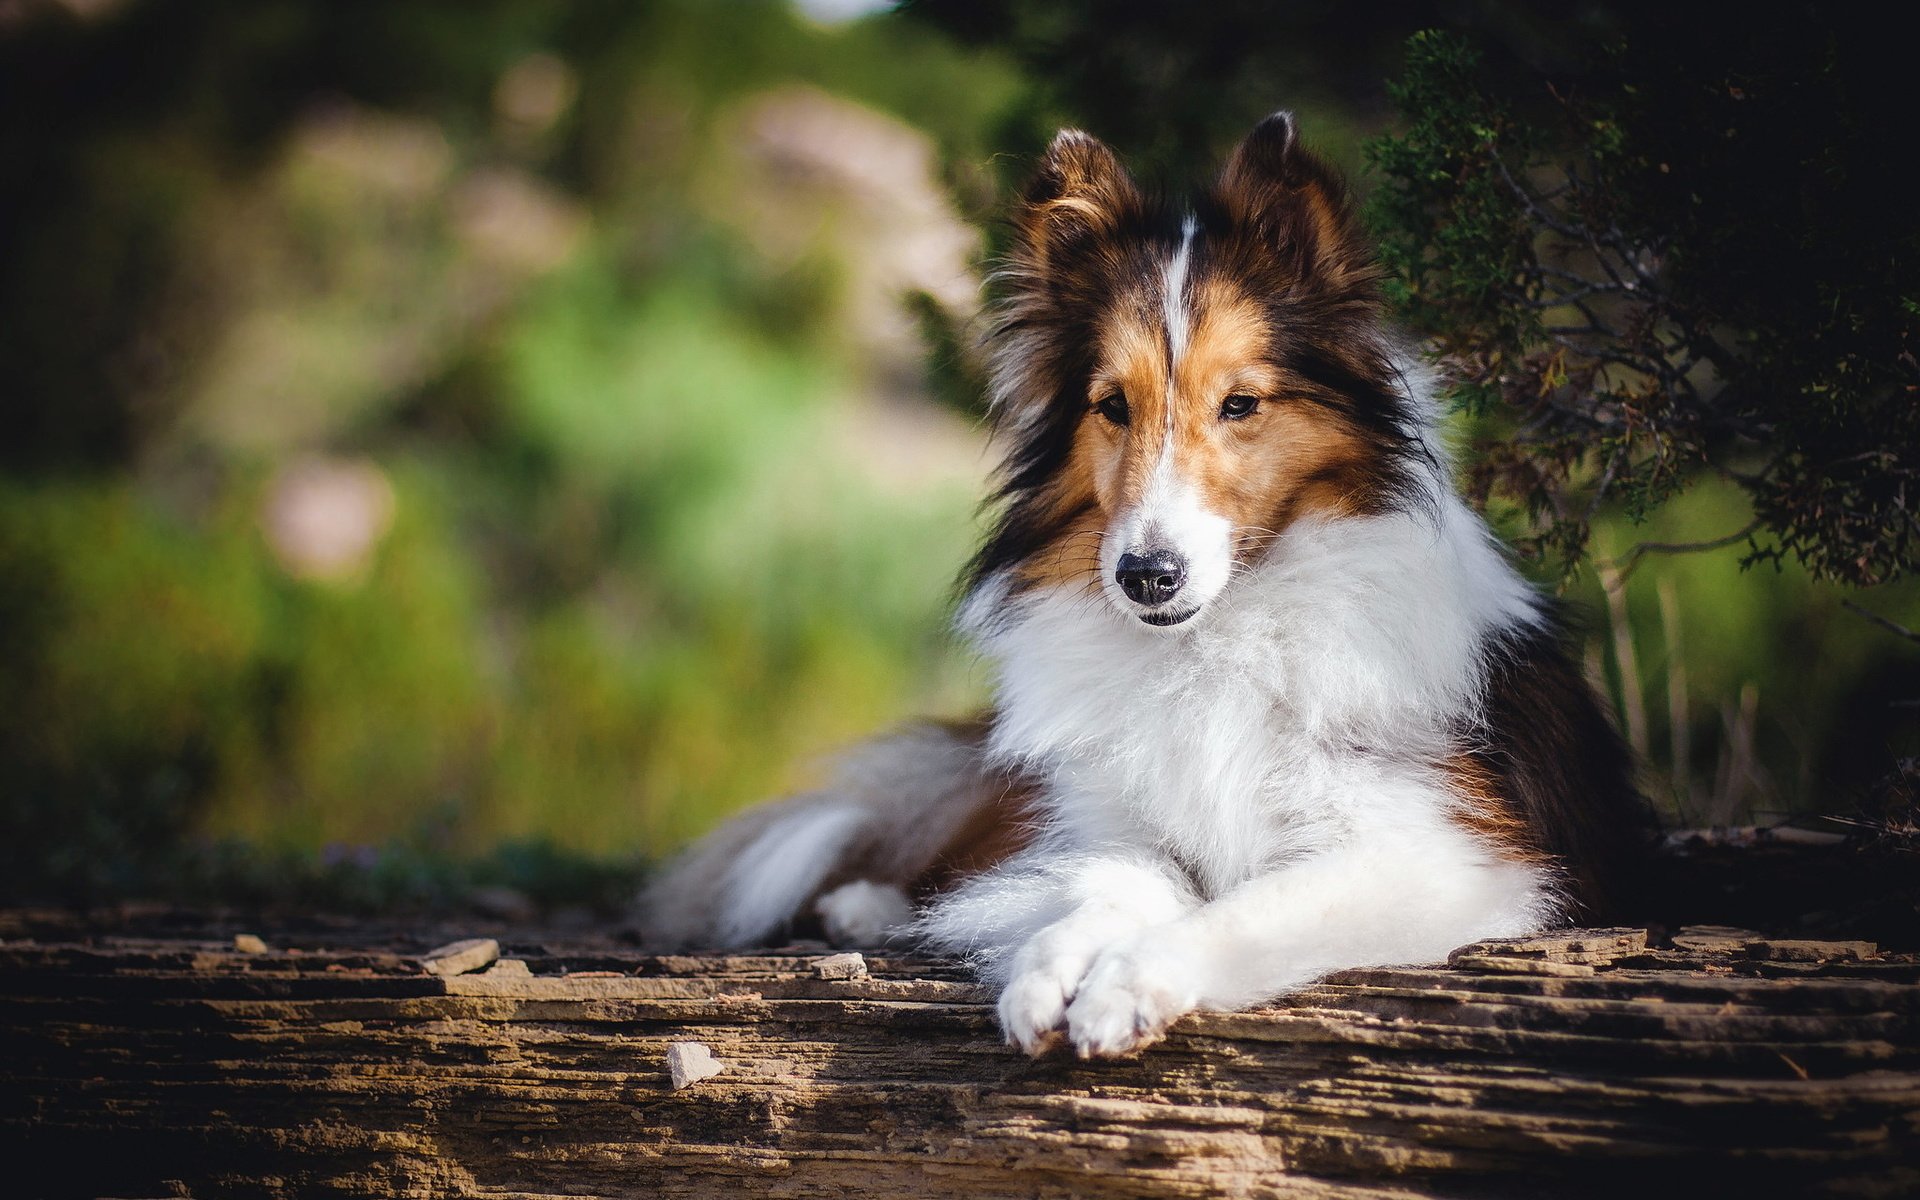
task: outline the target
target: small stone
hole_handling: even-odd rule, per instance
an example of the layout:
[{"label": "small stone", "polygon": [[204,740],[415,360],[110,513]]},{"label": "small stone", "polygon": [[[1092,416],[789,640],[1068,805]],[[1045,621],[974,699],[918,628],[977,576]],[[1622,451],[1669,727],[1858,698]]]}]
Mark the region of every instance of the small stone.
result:
[{"label": "small stone", "polygon": [[252,955],[267,953],[269,948],[263,939],[252,933],[242,933],[234,936],[233,941],[233,949],[239,953]]},{"label": "small stone", "polygon": [[532,973],[526,961],[518,959],[502,958],[482,973],[488,977],[512,977],[516,978],[531,977]]},{"label": "small stone", "polygon": [[500,950],[498,942],[490,937],[457,941],[437,948],[422,957],[422,967],[430,974],[441,976],[461,975],[487,967],[499,958]]},{"label": "small stone", "polygon": [[724,1070],[724,1065],[715,1059],[710,1049],[705,1044],[696,1042],[676,1042],[668,1045],[666,1058],[673,1088],[678,1090],[719,1074]]},{"label": "small stone", "polygon": [[869,973],[864,957],[860,952],[845,952],[827,956],[813,961],[811,965],[816,977],[823,980],[859,980],[867,978]]}]

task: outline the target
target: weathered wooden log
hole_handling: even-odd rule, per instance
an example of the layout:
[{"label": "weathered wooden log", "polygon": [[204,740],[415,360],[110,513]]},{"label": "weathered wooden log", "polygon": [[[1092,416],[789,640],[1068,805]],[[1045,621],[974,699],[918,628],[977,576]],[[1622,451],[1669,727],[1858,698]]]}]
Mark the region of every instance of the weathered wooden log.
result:
[{"label": "weathered wooden log", "polygon": [[[860,966],[804,948],[730,957],[650,956],[614,941],[495,930],[259,929],[269,949],[236,950],[235,928],[210,926],[158,938],[41,928],[0,916],[0,1058],[7,1078],[0,1113],[9,1195],[260,1196],[1286,1196],[1619,1195],[1631,1188],[1894,1196],[1920,1193],[1920,964],[1861,945],[1767,944],[1737,931],[1693,931],[1658,949],[1640,931],[1598,931],[1465,947],[1448,967],[1348,971],[1266,1010],[1183,1019],[1165,1042],[1126,1062],[1029,1061],[1001,1044],[986,1000],[956,966],[869,953]],[[476,931],[496,935],[508,957],[470,974],[430,974],[420,955]]]}]

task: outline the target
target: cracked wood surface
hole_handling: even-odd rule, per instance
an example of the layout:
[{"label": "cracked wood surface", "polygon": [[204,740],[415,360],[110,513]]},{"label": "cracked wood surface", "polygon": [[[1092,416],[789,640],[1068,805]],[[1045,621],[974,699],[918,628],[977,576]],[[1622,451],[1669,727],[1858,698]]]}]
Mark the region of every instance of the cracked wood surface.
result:
[{"label": "cracked wood surface", "polygon": [[[1461,948],[1449,967],[1349,970],[1261,1011],[1187,1017],[1165,1042],[1125,1062],[1029,1061],[1000,1044],[988,1001],[954,965],[869,952],[862,971],[816,947],[727,956],[657,956],[579,932],[307,923],[304,927],[182,922],[158,929],[18,912],[0,915],[0,1139],[11,1183],[29,1195],[357,1196],[896,1196],[1063,1197],[1618,1195],[1630,1186],[1778,1194],[1910,1195],[1920,1191],[1920,963],[1857,943],[1772,942],[1736,930],[1690,929],[1652,948],[1642,930],[1583,931]],[[469,973],[444,974],[446,944],[482,933],[498,940]]]}]

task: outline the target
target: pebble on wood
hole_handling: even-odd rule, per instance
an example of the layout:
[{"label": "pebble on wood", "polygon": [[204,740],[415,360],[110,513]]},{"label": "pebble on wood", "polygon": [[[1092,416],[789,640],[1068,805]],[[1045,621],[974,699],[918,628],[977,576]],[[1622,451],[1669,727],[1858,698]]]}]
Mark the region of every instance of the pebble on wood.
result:
[{"label": "pebble on wood", "polygon": [[816,960],[811,965],[816,977],[823,980],[859,980],[868,978],[869,972],[863,955],[858,952],[847,952],[830,955]]},{"label": "pebble on wood", "polygon": [[673,1089],[678,1090],[719,1074],[724,1070],[724,1065],[715,1059],[709,1047],[700,1042],[673,1042],[667,1048],[666,1056]]},{"label": "pebble on wood", "polygon": [[421,964],[426,973],[441,976],[455,976],[479,970],[495,962],[501,956],[498,942],[491,938],[478,938],[458,941],[441,946],[422,957]]},{"label": "pebble on wood", "polygon": [[264,940],[255,934],[247,933],[234,935],[233,942],[233,948],[236,952],[250,955],[268,953],[268,947]]}]

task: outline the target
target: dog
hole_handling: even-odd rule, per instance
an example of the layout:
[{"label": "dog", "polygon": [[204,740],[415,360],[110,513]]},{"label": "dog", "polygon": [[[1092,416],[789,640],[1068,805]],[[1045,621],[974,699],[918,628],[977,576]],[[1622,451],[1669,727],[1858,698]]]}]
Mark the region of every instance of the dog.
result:
[{"label": "dog", "polygon": [[1340,176],[1300,144],[1293,118],[1270,116],[1235,149],[1216,183],[1177,205],[1147,195],[1104,143],[1072,129],[1054,138],[1018,205],[988,343],[991,424],[1004,455],[993,525],[968,573],[958,622],[997,673],[994,708],[974,721],[917,725],[860,749],[825,790],[749,811],[696,845],[643,896],[642,936],[655,945],[756,945],[811,918],[838,944],[898,941],[965,957],[994,989],[1007,1041],[1036,1056],[1065,1040],[1082,1058],[1127,1055],[1155,1041],[1184,1013],[1262,1004],[1343,967],[1431,962],[1471,940],[1520,935],[1605,910],[1645,828],[1627,751],[1564,646],[1560,620],[1454,488],[1430,375],[1388,325],[1378,270]]}]

